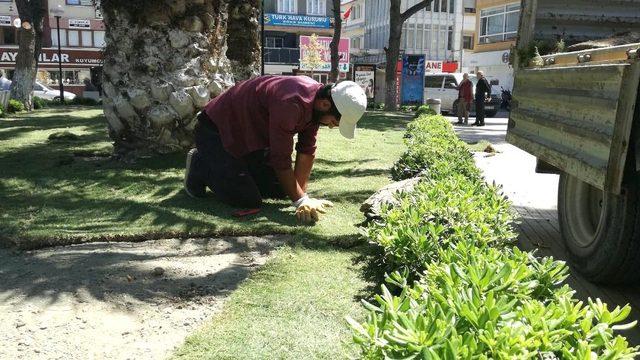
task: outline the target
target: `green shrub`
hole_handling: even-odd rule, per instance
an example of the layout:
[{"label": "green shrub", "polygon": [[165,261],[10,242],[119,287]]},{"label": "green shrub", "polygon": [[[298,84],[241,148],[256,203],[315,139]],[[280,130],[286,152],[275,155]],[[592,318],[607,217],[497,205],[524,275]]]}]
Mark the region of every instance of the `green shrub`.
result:
[{"label": "green shrub", "polygon": [[45,108],[47,106],[47,102],[46,100],[36,96],[34,97],[33,98],[33,108],[37,110]]},{"label": "green shrub", "polygon": [[631,347],[623,337],[614,335],[614,330],[634,325],[616,325],[626,319],[632,309],[628,306],[611,310],[598,300],[587,304],[573,300],[571,288],[556,286],[567,277],[568,270],[566,264],[548,259],[536,259],[533,255],[514,249],[477,248],[473,245],[462,244],[458,247],[442,250],[443,255],[453,259],[429,265],[420,281],[409,285],[403,275],[395,273],[386,281],[402,290],[396,297],[383,285],[381,295],[375,295],[375,304],[364,302],[368,312],[367,319],[363,324],[347,319],[355,332],[354,341],[359,346],[363,359],[534,359],[548,357],[565,359],[633,359],[639,348]]},{"label": "green shrub", "polygon": [[381,221],[369,225],[365,232],[371,241],[383,247],[384,261],[392,273],[386,280],[393,288],[382,287],[382,294],[374,297],[375,303],[363,302],[368,314],[363,324],[347,318],[354,334],[353,339],[364,359],[596,359],[631,359],[640,354],[640,347],[631,347],[623,337],[613,333],[636,324],[617,325],[627,318],[632,308],[628,306],[611,310],[598,299],[585,304],[573,298],[574,293],[567,285],[560,286],[569,274],[565,263],[548,258],[538,259],[533,254],[509,247],[515,237],[513,226],[514,216],[509,201],[502,196],[498,187],[486,184],[464,143],[458,139],[448,121],[441,116],[421,116],[408,126],[406,141],[408,149],[393,168],[394,178],[401,178],[421,174],[423,179],[412,192],[399,195],[399,203],[392,208],[383,208]]},{"label": "green shrub", "polygon": [[414,274],[419,273],[426,264],[438,259],[438,251],[464,241],[469,242],[479,247],[511,243],[515,237],[513,226],[515,216],[511,209],[509,201],[499,194],[498,189],[483,182],[467,178],[459,174],[440,180],[427,179],[416,186],[413,192],[400,195],[400,204],[390,209],[384,209],[382,213],[385,222],[372,224],[367,230],[369,239],[383,248],[386,262],[394,269],[406,267]]},{"label": "green shrub", "polygon": [[394,180],[401,180],[424,174],[433,179],[439,179],[449,176],[454,173],[459,173],[471,179],[480,179],[480,172],[475,165],[472,155],[464,143],[457,138],[450,123],[443,116],[423,116],[409,124],[405,138],[407,149],[392,169],[392,176]]},{"label": "green shrub", "polygon": [[427,105],[422,105],[418,107],[415,113],[415,117],[417,118],[426,115],[436,115],[436,112]]},{"label": "green shrub", "polygon": [[10,99],[8,103],[6,111],[11,114],[24,111],[25,109],[24,104],[21,102],[15,99]]},{"label": "green shrub", "polygon": [[385,103],[381,102],[382,103],[378,103],[376,106],[377,109],[380,110],[384,110],[385,108]]},{"label": "green shrub", "polygon": [[71,105],[93,106],[95,106],[99,105],[99,101],[96,100],[91,98],[76,97],[68,103],[72,104]]}]

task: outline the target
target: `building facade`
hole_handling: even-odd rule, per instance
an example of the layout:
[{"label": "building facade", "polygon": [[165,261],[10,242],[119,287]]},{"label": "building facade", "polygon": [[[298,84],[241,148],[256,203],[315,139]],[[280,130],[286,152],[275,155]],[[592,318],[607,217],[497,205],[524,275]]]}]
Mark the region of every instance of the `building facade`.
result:
[{"label": "building facade", "polygon": [[[44,20],[43,48],[39,60],[39,70],[37,76],[39,82],[52,88],[56,88],[61,75],[65,86],[65,90],[84,96],[86,91],[94,93],[99,89],[102,67],[102,57],[101,50],[104,46],[105,40],[105,30],[101,14],[99,1],[91,0],[49,0],[44,2],[46,13]],[[16,6],[14,0],[0,0],[0,68],[6,72],[8,78],[11,78],[15,67],[15,60],[18,50],[16,25],[21,26]],[[59,22],[60,30],[61,57],[58,59],[58,22],[52,10],[61,10]],[[62,75],[58,69],[60,59],[63,64]]]},{"label": "building facade", "polygon": [[[265,74],[305,74],[299,70],[300,56],[300,35],[333,36],[332,14],[332,1],[328,0],[264,0],[265,19],[265,41],[264,48]],[[312,75],[316,80],[325,83],[328,77],[328,72],[318,71]]]},{"label": "building facade", "polygon": [[513,86],[513,69],[509,64],[511,47],[515,45],[517,34],[521,7],[520,1],[506,0],[477,0],[477,33],[473,53],[469,55],[467,65],[475,72],[482,70],[494,87],[512,90]]},{"label": "building facade", "polygon": [[341,6],[341,14],[347,18],[343,18],[342,37],[350,39],[350,44],[351,54],[354,56],[362,55],[365,49],[364,45],[365,29],[365,8],[366,4],[365,0],[343,0]]},{"label": "building facade", "polygon": [[[434,0],[427,7],[411,17],[403,25],[400,49],[405,54],[426,54],[427,60],[446,61],[456,61],[460,54],[459,44],[461,44],[464,6],[463,0]],[[365,25],[364,46],[367,55],[360,60],[368,62],[380,63],[385,61],[384,47],[388,45],[389,31],[389,0],[365,0]],[[421,0],[406,0],[401,2],[401,12],[419,2]]]}]

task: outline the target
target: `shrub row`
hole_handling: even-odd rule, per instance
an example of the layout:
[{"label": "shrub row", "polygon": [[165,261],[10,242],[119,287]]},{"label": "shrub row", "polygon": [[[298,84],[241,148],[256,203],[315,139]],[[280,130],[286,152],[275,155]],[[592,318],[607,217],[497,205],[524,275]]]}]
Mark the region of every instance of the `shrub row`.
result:
[{"label": "shrub row", "polygon": [[[54,100],[48,100],[37,97],[34,97],[33,100],[34,109],[41,109],[51,107],[55,107],[63,105],[59,99]],[[96,106],[100,104],[100,102],[94,99],[90,98],[77,97],[72,100],[67,100],[64,105],[73,105],[92,106]]]},{"label": "shrub row", "polygon": [[534,254],[523,252],[512,246],[515,235],[513,227],[514,216],[509,202],[500,193],[498,188],[485,183],[465,146],[456,136],[447,120],[440,116],[421,116],[408,127],[406,139],[408,149],[394,168],[394,177],[399,179],[419,174],[425,179],[410,193],[402,194],[396,207],[383,209],[382,221],[369,226],[367,233],[371,241],[384,248],[384,260],[390,270],[387,282],[372,303],[364,302],[368,315],[363,324],[348,318],[362,359],[556,359],[632,359],[640,351],[614,332],[635,324],[620,325],[629,315],[630,307],[610,309],[599,300],[583,303],[574,299],[574,292],[562,283],[569,273],[566,264],[549,258],[537,258]]}]

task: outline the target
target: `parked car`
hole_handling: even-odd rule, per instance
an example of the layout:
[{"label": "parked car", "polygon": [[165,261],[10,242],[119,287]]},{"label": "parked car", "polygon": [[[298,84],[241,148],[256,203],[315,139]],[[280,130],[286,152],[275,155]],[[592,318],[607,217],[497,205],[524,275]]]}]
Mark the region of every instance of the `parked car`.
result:
[{"label": "parked car", "polygon": [[[445,73],[441,74],[426,74],[425,79],[424,99],[433,98],[441,100],[441,112],[456,116],[457,115],[458,97],[458,92],[457,88],[463,78],[463,73]],[[496,93],[492,92],[496,89],[492,89],[491,101],[485,105],[486,117],[494,117],[497,113],[500,107],[501,101],[500,96]],[[475,86],[477,82],[477,77],[471,73],[468,78],[472,81],[475,95]],[[471,108],[471,113],[475,113],[475,105],[473,102]]]},{"label": "parked car", "polygon": [[[46,100],[55,100],[60,98],[60,90],[52,89],[45,85],[37,81],[34,85],[34,90],[33,95]],[[64,96],[65,100],[73,100],[76,96],[75,94],[70,92],[64,91]]]},{"label": "parked car", "polygon": [[[60,91],[58,90],[52,89],[36,80],[34,87],[33,95],[41,98],[47,100],[55,100],[60,98]],[[8,91],[11,89],[12,81],[2,77],[0,80],[0,86],[3,91]],[[77,96],[73,93],[65,91],[64,96],[65,100],[72,100]]]}]

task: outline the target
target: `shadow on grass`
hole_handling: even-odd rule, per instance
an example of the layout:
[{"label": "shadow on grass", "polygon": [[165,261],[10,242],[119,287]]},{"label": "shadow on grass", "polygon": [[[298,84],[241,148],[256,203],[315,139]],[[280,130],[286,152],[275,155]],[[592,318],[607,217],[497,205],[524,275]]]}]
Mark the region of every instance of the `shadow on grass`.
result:
[{"label": "shadow on grass", "polygon": [[413,114],[395,113],[376,111],[369,111],[366,116],[358,124],[358,128],[378,131],[382,132],[392,130],[402,130],[406,128],[406,126],[413,118]]},{"label": "shadow on grass", "polygon": [[253,265],[247,264],[231,263],[216,271],[208,271],[199,277],[192,274],[181,274],[178,269],[161,277],[151,274],[158,261],[176,263],[192,261],[194,257],[256,252],[267,256],[280,241],[271,244],[266,241],[254,241],[241,238],[224,238],[222,239],[204,239],[192,240],[188,242],[166,241],[156,249],[151,245],[144,248],[122,243],[116,243],[108,245],[97,243],[61,249],[48,249],[36,252],[21,253],[0,249],[0,271],[3,275],[3,280],[0,284],[0,294],[5,294],[0,300],[9,303],[12,299],[31,298],[42,298],[53,304],[66,295],[88,294],[98,300],[123,305],[121,295],[144,302],[155,303],[159,300],[185,299],[194,300],[201,297],[223,295],[234,290],[250,273]]}]

